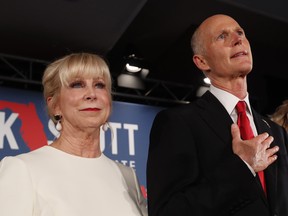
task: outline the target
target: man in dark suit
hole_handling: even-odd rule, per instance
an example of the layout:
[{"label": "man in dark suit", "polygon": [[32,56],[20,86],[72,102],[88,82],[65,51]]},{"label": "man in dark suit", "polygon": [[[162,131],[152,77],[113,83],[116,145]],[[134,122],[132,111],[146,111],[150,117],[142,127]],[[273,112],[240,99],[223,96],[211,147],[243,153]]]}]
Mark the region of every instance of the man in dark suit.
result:
[{"label": "man in dark suit", "polygon": [[[151,130],[149,151],[147,167],[148,210],[150,216],[217,216],[224,215],[247,216],[288,216],[288,169],[287,134],[284,129],[280,127],[265,117],[259,115],[250,105],[246,77],[252,69],[252,55],[249,42],[246,37],[244,31],[235,20],[228,16],[219,14],[208,18],[197,28],[192,38],[193,60],[196,65],[211,81],[211,87],[202,97],[188,105],[163,110],[156,116]],[[246,112],[253,132],[253,137],[248,139],[241,138],[242,133],[236,123],[238,119],[238,111],[234,108],[239,101],[245,101],[247,108]],[[259,178],[263,171],[266,186],[262,187]]]}]

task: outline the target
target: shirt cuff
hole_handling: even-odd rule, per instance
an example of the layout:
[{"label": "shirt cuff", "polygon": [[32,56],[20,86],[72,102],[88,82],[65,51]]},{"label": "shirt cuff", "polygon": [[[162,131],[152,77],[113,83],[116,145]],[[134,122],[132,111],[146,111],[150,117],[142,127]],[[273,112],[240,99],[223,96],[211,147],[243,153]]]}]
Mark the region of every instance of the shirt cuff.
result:
[{"label": "shirt cuff", "polygon": [[254,176],[255,177],[256,177],[256,173],[252,167],[245,161],[243,159],[243,161],[247,166],[251,172]]}]

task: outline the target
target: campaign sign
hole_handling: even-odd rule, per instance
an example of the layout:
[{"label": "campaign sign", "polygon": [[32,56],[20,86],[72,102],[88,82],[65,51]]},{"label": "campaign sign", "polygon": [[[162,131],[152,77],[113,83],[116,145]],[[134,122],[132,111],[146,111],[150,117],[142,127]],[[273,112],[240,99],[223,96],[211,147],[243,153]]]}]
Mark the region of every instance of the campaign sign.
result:
[{"label": "campaign sign", "polygon": [[[6,156],[12,156],[31,151],[45,145],[49,145],[60,134],[55,128],[54,123],[49,119],[42,93],[16,89],[0,87],[0,160]],[[133,167],[136,171],[144,195],[146,198],[146,165],[149,141],[149,135],[153,120],[155,115],[163,108],[144,105],[114,101],[111,115],[109,119],[110,128],[105,132],[101,130],[100,142],[101,149],[106,156],[127,166]]]}]

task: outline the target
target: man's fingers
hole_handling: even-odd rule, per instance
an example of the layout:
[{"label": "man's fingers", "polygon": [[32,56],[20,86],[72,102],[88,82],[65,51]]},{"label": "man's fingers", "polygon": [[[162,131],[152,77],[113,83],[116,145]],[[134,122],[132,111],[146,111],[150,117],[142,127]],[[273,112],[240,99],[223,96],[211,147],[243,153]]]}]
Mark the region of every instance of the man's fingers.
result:
[{"label": "man's fingers", "polygon": [[266,153],[268,157],[271,157],[272,156],[279,151],[279,147],[277,146],[273,146],[275,147],[266,150]]},{"label": "man's fingers", "polygon": [[254,138],[256,139],[254,140],[257,140],[257,142],[262,143],[262,142],[269,143],[269,144],[273,141],[273,137],[271,136],[269,136],[269,134],[265,132],[265,133],[260,134]]},{"label": "man's fingers", "polygon": [[267,167],[277,160],[277,155],[273,155],[269,157],[268,160],[268,166]]},{"label": "man's fingers", "polygon": [[274,139],[272,136],[268,136],[267,138],[262,141],[262,144],[263,148],[267,149],[271,147],[270,146]]},{"label": "man's fingers", "polygon": [[270,148],[271,143],[273,142],[274,138],[267,133],[266,132],[258,135],[250,140],[243,140],[241,139],[240,130],[237,124],[235,123],[231,125],[231,133],[233,141],[232,142],[233,152],[238,155],[241,159],[248,163],[254,170],[256,172],[262,170],[266,168],[276,160],[277,160],[277,156],[275,153],[279,152],[279,147],[277,146],[272,147],[274,148]]},{"label": "man's fingers", "polygon": [[237,124],[235,123],[234,122],[231,126],[231,132],[233,141],[234,140],[240,140],[241,139],[240,130]]}]

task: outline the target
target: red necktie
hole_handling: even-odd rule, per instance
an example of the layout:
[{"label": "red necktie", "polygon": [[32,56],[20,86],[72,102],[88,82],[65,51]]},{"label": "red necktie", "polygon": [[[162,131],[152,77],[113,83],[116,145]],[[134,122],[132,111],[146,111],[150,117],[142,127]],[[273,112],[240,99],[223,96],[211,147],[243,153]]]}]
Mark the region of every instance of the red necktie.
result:
[{"label": "red necktie", "polygon": [[[246,111],[246,105],[245,101],[239,101],[236,106],[236,108],[238,115],[237,123],[240,129],[241,136],[243,140],[245,140],[252,139],[254,136],[252,129],[250,125],[250,122],[247,116]],[[263,189],[266,194],[266,186],[264,176],[264,172],[262,171],[260,171],[257,173],[263,188]]]}]

